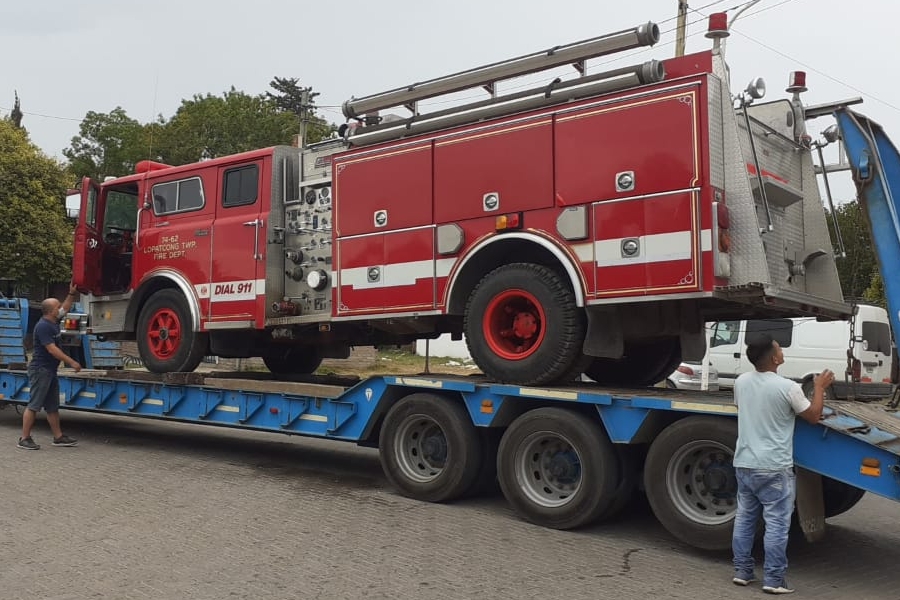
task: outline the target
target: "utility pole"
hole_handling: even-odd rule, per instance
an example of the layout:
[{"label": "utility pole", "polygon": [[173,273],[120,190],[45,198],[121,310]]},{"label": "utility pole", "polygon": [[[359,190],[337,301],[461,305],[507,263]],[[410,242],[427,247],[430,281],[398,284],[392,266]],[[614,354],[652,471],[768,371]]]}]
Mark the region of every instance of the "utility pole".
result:
[{"label": "utility pole", "polygon": [[675,56],[678,57],[685,55],[686,26],[688,7],[687,0],[678,0],[677,24],[676,35],[676,43]]},{"label": "utility pole", "polygon": [[306,87],[301,90],[301,99],[300,130],[298,147],[304,147],[305,145],[312,106],[311,101],[320,94],[312,92],[310,87]]}]

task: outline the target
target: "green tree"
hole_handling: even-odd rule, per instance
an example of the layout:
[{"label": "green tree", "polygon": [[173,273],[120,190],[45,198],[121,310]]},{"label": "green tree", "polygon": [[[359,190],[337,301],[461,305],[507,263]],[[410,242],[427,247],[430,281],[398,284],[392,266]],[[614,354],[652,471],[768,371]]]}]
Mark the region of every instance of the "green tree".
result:
[{"label": "green tree", "polygon": [[846,257],[837,259],[837,267],[842,288],[844,295],[847,299],[864,297],[865,293],[878,269],[875,253],[867,223],[860,207],[857,202],[850,202],[836,206],[834,214],[837,219],[828,218],[829,228],[832,234],[832,239],[835,239],[833,222],[836,220],[841,232],[846,252]]},{"label": "green tree", "polygon": [[189,100],[183,100],[176,113],[162,128],[159,153],[164,162],[171,164],[183,164],[200,160],[224,156],[273,145],[290,143],[292,136],[297,130],[297,115],[279,110],[275,103],[261,95],[252,96],[233,88],[220,96],[198,94]]},{"label": "green tree", "polygon": [[884,308],[887,308],[884,285],[883,280],[879,271],[876,271],[872,276],[868,287],[864,292],[863,297],[870,303],[875,304]]},{"label": "green tree", "polygon": [[43,154],[28,138],[26,133],[6,120],[0,120],[0,277],[16,280],[29,285],[68,280],[71,274],[72,230],[65,217],[64,200],[66,190],[71,181],[63,165]]},{"label": "green tree", "polygon": [[269,85],[276,93],[266,92],[265,96],[274,102],[277,108],[281,111],[291,113],[297,116],[298,132],[304,119],[306,119],[307,126],[306,131],[306,143],[314,143],[325,139],[334,133],[335,127],[329,124],[323,119],[314,115],[315,107],[314,99],[318,94],[313,92],[311,88],[305,88],[301,87],[297,78],[274,77]]},{"label": "green tree", "polygon": [[64,155],[70,162],[72,171],[79,177],[89,176],[97,181],[107,176],[121,176],[134,172],[134,166],[139,160],[151,158],[152,145],[151,140],[152,129],[129,117],[121,106],[108,113],[88,112],[80,125],[79,135],[72,138],[71,146],[62,151]]}]

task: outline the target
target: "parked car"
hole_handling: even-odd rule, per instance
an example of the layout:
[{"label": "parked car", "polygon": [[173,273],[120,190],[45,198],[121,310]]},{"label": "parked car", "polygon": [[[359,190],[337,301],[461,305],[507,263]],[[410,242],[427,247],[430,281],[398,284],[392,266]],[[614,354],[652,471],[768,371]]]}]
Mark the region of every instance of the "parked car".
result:
[{"label": "parked car", "polygon": [[[677,369],[670,374],[666,380],[666,387],[671,388],[698,391],[702,390],[703,367],[700,361],[694,362],[682,362]],[[715,367],[710,364],[708,367],[707,391],[719,391],[719,379],[718,372]]]}]

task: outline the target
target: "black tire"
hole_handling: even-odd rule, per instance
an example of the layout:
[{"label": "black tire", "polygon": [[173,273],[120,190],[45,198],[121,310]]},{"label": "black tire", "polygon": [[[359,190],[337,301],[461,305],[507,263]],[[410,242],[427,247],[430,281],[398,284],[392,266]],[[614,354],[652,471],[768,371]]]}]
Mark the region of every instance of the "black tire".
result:
[{"label": "black tire", "polygon": [[731,547],[733,522],[737,504],[736,496],[737,484],[732,462],[737,436],[737,420],[732,418],[705,416],[691,416],[679,420],[662,431],[650,446],[644,469],[644,482],[647,496],[652,509],[660,523],[674,536],[688,545],[706,550],[724,550]]},{"label": "black tire", "polygon": [[496,381],[521,385],[536,385],[552,383],[570,375],[570,370],[581,356],[586,327],[584,311],[576,306],[574,295],[567,282],[549,267],[527,263],[513,263],[498,268],[487,274],[475,288],[468,299],[464,326],[468,348],[474,361],[486,376]]},{"label": "black tire", "polygon": [[463,496],[467,497],[479,497],[496,495],[500,491],[497,473],[497,453],[503,430],[496,428],[477,428],[482,445],[482,458],[477,477],[471,487]]},{"label": "black tire", "polygon": [[836,480],[823,476],[822,483],[825,518],[835,517],[848,511],[856,505],[865,495],[865,491]]},{"label": "black tire", "polygon": [[638,481],[639,464],[634,448],[627,445],[615,444],[614,448],[619,462],[619,480],[615,491],[613,501],[610,506],[601,516],[601,520],[608,520],[613,518],[623,511],[632,501]]},{"label": "black tire", "polygon": [[193,331],[190,311],[186,300],[180,292],[172,289],[164,289],[153,294],[144,305],[139,316],[136,335],[139,353],[145,367],[150,371],[156,373],[181,372],[192,372],[200,364],[209,346],[207,334]]},{"label": "black tire", "polygon": [[273,354],[263,357],[263,361],[269,371],[276,375],[307,374],[313,373],[321,364],[323,357],[320,350],[311,346],[290,346],[277,354]]},{"label": "black tire", "polygon": [[[814,392],[814,384],[812,380],[807,380],[802,385],[802,390],[804,394],[807,398],[812,399]],[[836,400],[836,398],[833,386],[830,386],[825,389],[824,394],[824,401],[831,401]]]},{"label": "black tire", "polygon": [[637,386],[641,387],[654,385],[664,380],[677,368],[681,361],[681,346],[679,337],[669,337],[657,340],[626,342],[624,356],[618,359],[602,358],[595,359],[585,372],[593,380],[605,385]]},{"label": "black tire", "polygon": [[446,502],[460,497],[470,490],[481,472],[483,453],[481,439],[466,410],[461,404],[440,396],[418,392],[401,399],[389,410],[380,433],[379,446],[380,461],[387,479],[402,495],[418,500],[430,502]]},{"label": "black tire", "polygon": [[555,408],[539,408],[528,412],[516,419],[503,435],[498,452],[498,473],[500,485],[504,495],[519,515],[526,520],[539,525],[556,529],[570,529],[586,525],[596,520],[612,505],[619,480],[619,463],[611,442],[597,420],[572,411]]}]

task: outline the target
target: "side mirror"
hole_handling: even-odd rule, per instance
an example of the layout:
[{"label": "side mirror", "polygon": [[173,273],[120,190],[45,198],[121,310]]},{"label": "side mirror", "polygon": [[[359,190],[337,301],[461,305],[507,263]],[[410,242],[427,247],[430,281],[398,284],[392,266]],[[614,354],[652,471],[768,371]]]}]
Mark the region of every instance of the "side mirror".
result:
[{"label": "side mirror", "polygon": [[81,199],[81,195],[79,191],[75,190],[68,190],[65,202],[66,216],[75,219],[79,218]]}]

